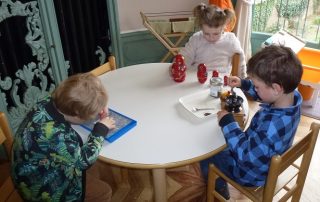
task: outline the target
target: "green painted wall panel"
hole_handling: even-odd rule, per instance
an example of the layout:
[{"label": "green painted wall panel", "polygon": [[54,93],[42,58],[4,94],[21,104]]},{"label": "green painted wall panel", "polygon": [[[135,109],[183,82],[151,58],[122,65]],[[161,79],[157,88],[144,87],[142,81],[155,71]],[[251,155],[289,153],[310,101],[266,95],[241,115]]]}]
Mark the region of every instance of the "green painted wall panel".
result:
[{"label": "green painted wall panel", "polygon": [[136,64],[154,62],[159,62],[163,56],[166,52],[166,50],[164,46],[151,34],[147,31],[141,31],[139,32],[123,34],[122,33],[121,37],[123,52],[124,66],[126,66]]},{"label": "green painted wall panel", "polygon": [[[160,62],[161,60],[168,51],[167,50],[162,43],[157,40],[155,36],[154,36],[148,31],[139,31],[137,32],[121,34],[122,47],[123,55],[123,62],[124,66],[132,65],[136,64],[145,63],[156,62]],[[183,45],[188,41],[188,36],[181,44]],[[167,63],[171,61],[172,57],[167,60]]]}]

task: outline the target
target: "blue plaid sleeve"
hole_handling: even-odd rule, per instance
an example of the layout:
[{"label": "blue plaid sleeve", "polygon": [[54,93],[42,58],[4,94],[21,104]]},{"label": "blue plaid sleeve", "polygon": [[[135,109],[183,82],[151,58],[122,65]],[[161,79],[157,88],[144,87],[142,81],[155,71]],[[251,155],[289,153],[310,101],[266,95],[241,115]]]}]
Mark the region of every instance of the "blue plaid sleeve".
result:
[{"label": "blue plaid sleeve", "polygon": [[[282,153],[282,150],[287,148],[292,136],[290,130],[292,127],[285,123],[285,121],[280,118],[271,116],[267,116],[262,112],[257,113],[257,118],[260,117],[259,124],[252,123],[248,130],[244,132],[240,129],[237,122],[233,122],[229,124],[225,127],[223,127],[223,132],[230,150],[233,154],[238,163],[244,165],[242,166],[253,164],[255,164],[251,166],[265,166],[269,161],[272,156],[276,153]],[[284,132],[282,133],[287,134],[287,137],[281,137],[280,133]],[[287,139],[284,142],[282,138]]]},{"label": "blue plaid sleeve", "polygon": [[255,100],[261,100],[256,91],[255,90],[254,86],[252,81],[247,79],[242,79],[241,82],[241,89],[244,91],[251,97]]}]

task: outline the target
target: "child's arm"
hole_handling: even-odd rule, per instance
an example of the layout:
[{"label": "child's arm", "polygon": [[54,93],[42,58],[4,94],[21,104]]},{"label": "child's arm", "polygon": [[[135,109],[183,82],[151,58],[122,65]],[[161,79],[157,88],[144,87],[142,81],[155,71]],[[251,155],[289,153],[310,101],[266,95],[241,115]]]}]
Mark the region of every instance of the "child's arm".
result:
[{"label": "child's arm", "polygon": [[240,63],[238,75],[243,79],[247,77],[246,71],[247,69],[245,60],[245,56],[243,52],[241,53],[240,54]]},{"label": "child's arm", "polygon": [[260,100],[260,98],[254,88],[254,86],[251,80],[247,79],[242,79],[236,76],[230,76],[228,79],[228,85],[231,87],[238,87],[240,88],[253,98],[255,100]]},{"label": "child's arm", "polygon": [[248,79],[242,79],[241,82],[241,89],[244,91],[251,97],[255,100],[258,101],[262,99],[258,96],[258,95],[256,91],[252,81]]},{"label": "child's arm", "polygon": [[[102,148],[104,141],[104,137],[108,134],[109,130],[115,127],[115,121],[110,117],[105,117],[95,124],[92,131],[89,135],[87,141],[81,147],[78,142],[79,141],[75,141],[67,142],[66,144],[68,148],[74,148],[71,153],[69,155],[74,157],[69,159],[74,162],[73,163],[76,168],[80,170],[85,170],[89,168],[97,159]],[[69,151],[71,152],[71,150],[67,149]]]},{"label": "child's arm", "polygon": [[222,128],[228,147],[231,151],[232,155],[239,165],[246,167],[254,166],[266,166],[270,159],[275,153],[279,152],[282,148],[277,147],[277,145],[284,146],[282,141],[277,130],[277,125],[283,125],[279,119],[275,118],[277,120],[269,120],[266,114],[258,112],[253,118],[251,123],[249,127],[245,132],[241,130],[238,124],[233,118],[231,114],[224,116],[219,123]]},{"label": "child's arm", "polygon": [[97,159],[102,148],[104,141],[105,141],[104,136],[108,134],[109,128],[103,124],[99,122],[97,122],[94,127],[93,130],[89,135],[87,140],[82,146],[78,145],[75,145],[76,150],[74,152],[74,160],[76,161],[74,164],[75,167],[80,170],[85,170],[89,168]]}]

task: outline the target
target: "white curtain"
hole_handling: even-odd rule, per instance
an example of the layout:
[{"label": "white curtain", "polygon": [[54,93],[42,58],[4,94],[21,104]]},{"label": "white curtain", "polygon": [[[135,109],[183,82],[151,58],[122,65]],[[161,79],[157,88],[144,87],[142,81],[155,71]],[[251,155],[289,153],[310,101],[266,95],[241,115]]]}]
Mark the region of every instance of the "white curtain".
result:
[{"label": "white curtain", "polygon": [[237,0],[235,11],[237,18],[237,22],[234,31],[240,42],[242,48],[243,48],[246,59],[246,60],[250,59],[251,55],[251,41],[250,43],[251,37],[251,32],[252,12],[252,8],[253,0]]}]

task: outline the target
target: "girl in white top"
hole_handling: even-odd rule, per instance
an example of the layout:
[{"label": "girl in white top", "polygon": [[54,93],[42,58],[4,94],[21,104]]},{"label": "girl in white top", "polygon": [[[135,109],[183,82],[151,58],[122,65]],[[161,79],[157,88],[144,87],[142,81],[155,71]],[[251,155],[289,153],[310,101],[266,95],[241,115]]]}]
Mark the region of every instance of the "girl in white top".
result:
[{"label": "girl in white top", "polygon": [[232,11],[228,9],[223,10],[214,5],[210,5],[200,4],[194,8],[194,14],[201,30],[193,34],[185,46],[180,52],[184,57],[187,68],[196,68],[201,63],[205,63],[209,72],[215,70],[225,75],[229,75],[231,72],[231,68],[232,56],[236,53],[240,53],[240,66],[238,76],[242,78],[246,78],[246,70],[245,57],[238,38],[231,32],[224,32],[225,26],[234,15]]}]

